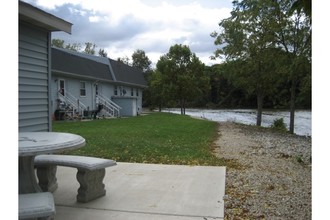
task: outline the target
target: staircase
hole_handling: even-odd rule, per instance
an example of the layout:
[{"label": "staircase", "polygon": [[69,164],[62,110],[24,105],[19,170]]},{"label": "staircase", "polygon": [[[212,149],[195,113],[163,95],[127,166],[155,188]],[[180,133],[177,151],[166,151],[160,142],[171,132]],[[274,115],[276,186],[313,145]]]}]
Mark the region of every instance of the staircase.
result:
[{"label": "staircase", "polygon": [[85,105],[81,102],[74,96],[68,92],[65,92],[65,95],[62,95],[61,92],[58,92],[58,97],[63,104],[62,104],[60,108],[65,111],[66,115],[67,118],[70,119],[81,118],[83,115],[84,110],[86,110],[87,109]]},{"label": "staircase", "polygon": [[102,110],[101,111],[107,115],[109,117],[120,117],[120,109],[123,109],[115,103],[113,101],[99,93],[97,96],[99,103],[99,104],[103,106]]}]

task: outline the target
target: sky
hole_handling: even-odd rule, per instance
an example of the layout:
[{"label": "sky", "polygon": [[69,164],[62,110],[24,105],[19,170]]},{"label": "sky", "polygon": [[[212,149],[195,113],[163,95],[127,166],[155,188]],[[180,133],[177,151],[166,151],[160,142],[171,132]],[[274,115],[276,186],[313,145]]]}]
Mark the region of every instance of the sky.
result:
[{"label": "sky", "polygon": [[210,59],[217,47],[214,43],[214,39],[209,35],[214,31],[219,31],[218,23],[223,19],[229,17],[232,6],[232,0],[121,0],[119,1],[109,0],[23,0],[26,2],[73,24],[71,35],[64,32],[53,32],[52,38],[62,39],[67,44],[80,43],[84,49],[85,42],[96,44],[96,55],[99,49],[104,49],[107,53],[109,58],[116,59],[119,57],[127,57],[131,59],[132,53],[138,49],[143,50],[155,66],[160,56],[166,54],[171,46],[177,44],[189,45],[191,51],[197,55],[204,64],[209,65],[222,62],[220,59],[212,60]]}]

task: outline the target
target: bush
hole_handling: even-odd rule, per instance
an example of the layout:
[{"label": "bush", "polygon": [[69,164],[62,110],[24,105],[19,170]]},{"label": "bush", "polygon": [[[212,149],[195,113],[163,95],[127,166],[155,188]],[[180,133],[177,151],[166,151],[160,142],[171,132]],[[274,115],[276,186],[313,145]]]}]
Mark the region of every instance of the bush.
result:
[{"label": "bush", "polygon": [[272,126],[271,124],[271,128],[272,128],[278,131],[286,132],[287,130],[286,126],[284,122],[283,118],[279,118],[281,119],[276,119],[274,120]]}]

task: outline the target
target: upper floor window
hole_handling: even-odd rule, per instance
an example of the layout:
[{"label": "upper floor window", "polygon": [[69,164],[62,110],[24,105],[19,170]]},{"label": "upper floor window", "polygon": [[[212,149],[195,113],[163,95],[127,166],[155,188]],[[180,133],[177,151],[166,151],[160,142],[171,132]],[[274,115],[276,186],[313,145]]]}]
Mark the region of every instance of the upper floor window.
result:
[{"label": "upper floor window", "polygon": [[131,88],[131,96],[134,96],[134,88]]},{"label": "upper floor window", "polygon": [[80,82],[80,96],[86,96],[86,83],[84,82]]},{"label": "upper floor window", "polygon": [[136,96],[139,96],[139,90],[140,89],[136,88]]}]

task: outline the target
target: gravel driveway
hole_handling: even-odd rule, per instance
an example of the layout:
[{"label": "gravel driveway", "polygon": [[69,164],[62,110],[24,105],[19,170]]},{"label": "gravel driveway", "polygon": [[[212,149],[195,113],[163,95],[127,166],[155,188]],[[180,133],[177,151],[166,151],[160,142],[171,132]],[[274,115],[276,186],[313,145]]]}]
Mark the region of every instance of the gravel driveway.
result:
[{"label": "gravel driveway", "polygon": [[226,178],[225,209],[225,219],[302,219],[306,220],[311,219],[311,138],[275,132],[270,129],[244,125],[230,122],[224,122],[219,124],[219,135],[214,152],[219,157],[227,160],[231,164],[227,168]]}]

